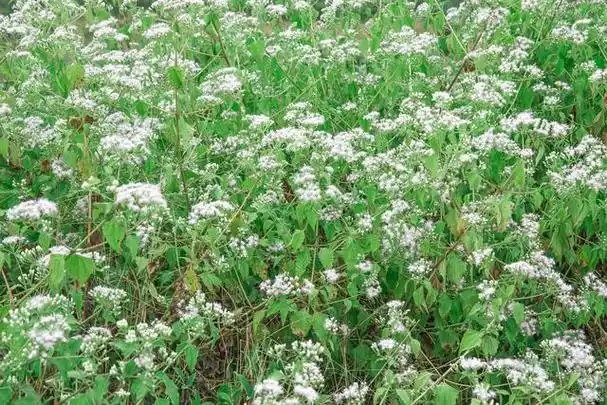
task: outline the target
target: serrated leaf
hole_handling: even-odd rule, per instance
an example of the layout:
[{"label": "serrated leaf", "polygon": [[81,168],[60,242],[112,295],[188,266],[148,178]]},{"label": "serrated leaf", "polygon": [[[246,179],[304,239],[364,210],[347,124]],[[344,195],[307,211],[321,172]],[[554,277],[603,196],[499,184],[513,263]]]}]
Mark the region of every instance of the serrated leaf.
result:
[{"label": "serrated leaf", "polygon": [[131,392],[134,393],[137,400],[141,400],[148,394],[149,390],[145,380],[142,378],[136,378],[131,385]]},{"label": "serrated leaf", "polygon": [[291,322],[291,328],[294,334],[304,337],[309,331],[312,325],[313,318],[307,312],[303,311],[299,311],[292,314],[290,318]]},{"label": "serrated leaf", "polygon": [[523,304],[518,302],[514,302],[513,304],[512,302],[512,313],[517,325],[519,325],[524,321],[525,317],[524,310],[524,306]]},{"label": "serrated leaf", "polygon": [[78,254],[70,254],[65,260],[65,268],[70,276],[81,284],[84,284],[94,272],[95,268],[94,261],[90,258],[82,256]]},{"label": "serrated leaf", "polygon": [[125,245],[131,257],[131,258],[135,258],[137,256],[137,252],[139,248],[139,237],[136,235],[132,234],[127,237],[125,241]]},{"label": "serrated leaf", "polygon": [[495,338],[491,336],[486,336],[482,338],[481,349],[486,356],[492,356],[496,354],[499,346],[499,341]]},{"label": "serrated leaf", "polygon": [[9,158],[9,140],[4,138],[0,138],[0,156],[1,156],[6,160],[10,159]]},{"label": "serrated leaf", "polygon": [[165,386],[165,393],[170,400],[172,405],[178,405],[180,401],[179,389],[175,383],[163,372],[159,372],[157,375]]},{"label": "serrated leaf", "polygon": [[403,405],[406,405],[410,403],[411,402],[408,393],[403,389],[396,389],[396,394],[400,402],[399,403]]},{"label": "serrated leaf", "polygon": [[455,388],[443,382],[434,388],[435,404],[438,405],[456,405],[459,394],[459,391]]},{"label": "serrated leaf", "polygon": [[167,69],[167,77],[170,83],[174,88],[178,89],[182,89],[184,85],[184,73],[179,67],[175,66],[172,66]]},{"label": "serrated leaf", "polygon": [[60,288],[64,279],[66,274],[65,263],[65,255],[52,254],[50,258],[49,265],[49,286],[51,290],[57,292]]},{"label": "serrated leaf", "polygon": [[189,264],[186,268],[184,275],[184,284],[186,288],[190,293],[194,293],[200,289],[200,284],[197,273],[195,271],[193,266]]},{"label": "serrated leaf", "polygon": [[305,234],[303,230],[297,230],[293,233],[292,238],[290,244],[293,249],[295,250],[299,249],[302,245],[305,239]]},{"label": "serrated leaf", "polygon": [[120,253],[120,244],[125,237],[126,233],[125,229],[121,225],[117,223],[112,221],[104,224],[102,228],[104,237],[107,242],[114,251]]},{"label": "serrated leaf", "polygon": [[480,345],[483,337],[483,333],[482,332],[469,329],[465,333],[460,343],[460,353],[466,352]]},{"label": "serrated leaf", "polygon": [[192,371],[193,371],[196,365],[198,358],[198,356],[199,352],[197,348],[191,344],[188,343],[184,348],[184,356],[186,364],[191,372]]},{"label": "serrated leaf", "polygon": [[325,269],[330,268],[333,266],[334,256],[334,254],[332,250],[328,248],[321,248],[318,253],[318,256],[320,261],[322,265]]},{"label": "serrated leaf", "polygon": [[261,309],[261,310],[255,312],[253,318],[252,326],[254,335],[255,334],[257,334],[264,318],[265,316],[265,310]]}]

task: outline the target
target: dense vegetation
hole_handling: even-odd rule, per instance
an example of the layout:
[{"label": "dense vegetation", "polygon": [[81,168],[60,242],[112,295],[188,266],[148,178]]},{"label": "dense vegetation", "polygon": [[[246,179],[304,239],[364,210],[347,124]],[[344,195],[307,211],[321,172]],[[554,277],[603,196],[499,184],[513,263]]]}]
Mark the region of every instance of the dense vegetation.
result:
[{"label": "dense vegetation", "polygon": [[146,8],[133,1],[17,0],[0,22],[0,404],[6,404],[359,404],[605,404],[607,332],[607,4],[602,0],[465,0],[458,5],[398,0],[158,0]]}]

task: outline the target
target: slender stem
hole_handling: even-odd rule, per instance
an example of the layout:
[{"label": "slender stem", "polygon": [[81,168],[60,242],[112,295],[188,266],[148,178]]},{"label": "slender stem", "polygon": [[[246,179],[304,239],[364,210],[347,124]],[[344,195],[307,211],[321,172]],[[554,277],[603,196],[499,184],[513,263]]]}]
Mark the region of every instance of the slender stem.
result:
[{"label": "slender stem", "polygon": [[1,269],[2,276],[5,283],[8,295],[11,308],[14,308],[14,297],[10,287],[10,285],[7,278],[4,266],[2,265]]},{"label": "slender stem", "polygon": [[179,172],[180,178],[185,196],[185,200],[188,210],[191,208],[187,183],[185,177],[183,165],[183,156],[181,146],[181,142],[180,125],[179,125],[181,114],[180,114],[177,89],[174,89],[175,115],[176,146],[176,154],[179,168]]},{"label": "slender stem", "polygon": [[227,55],[227,53],[225,47],[223,43],[222,38],[217,25],[215,18],[211,18],[211,23],[216,34],[220,47],[223,59],[224,59],[228,67],[231,67],[231,64]]},{"label": "slender stem", "polygon": [[[445,91],[450,92],[452,88],[461,74],[465,66],[468,61],[468,55],[465,55],[463,60],[462,61],[458,70],[449,85]],[[474,42],[469,52],[472,52],[476,47],[480,41],[485,31],[484,29],[479,32],[479,33]]]}]

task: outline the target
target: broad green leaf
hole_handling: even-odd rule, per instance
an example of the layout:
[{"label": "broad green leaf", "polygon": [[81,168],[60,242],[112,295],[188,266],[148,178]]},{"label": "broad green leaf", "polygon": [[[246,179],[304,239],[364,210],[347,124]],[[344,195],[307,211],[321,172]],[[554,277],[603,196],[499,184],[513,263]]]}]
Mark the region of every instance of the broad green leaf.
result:
[{"label": "broad green leaf", "polygon": [[120,253],[120,244],[125,237],[126,233],[125,228],[116,222],[112,221],[113,222],[106,222],[103,226],[103,234],[105,239],[113,250],[116,252]]},{"label": "broad green leaf", "polygon": [[187,289],[190,293],[194,293],[200,289],[200,284],[197,273],[192,265],[187,265],[184,275],[184,284]]},{"label": "broad green leaf", "polygon": [[330,268],[333,266],[334,256],[333,252],[331,249],[327,248],[321,248],[319,251],[318,256],[321,263],[324,268]]},{"label": "broad green leaf", "polygon": [[179,389],[175,383],[163,372],[158,372],[157,375],[165,386],[165,393],[170,400],[172,405],[178,405],[180,401]]},{"label": "broad green leaf", "polygon": [[304,311],[299,311],[292,314],[290,318],[291,328],[294,334],[302,337],[306,335],[312,326],[313,318],[310,314]]},{"label": "broad green leaf", "polygon": [[480,345],[483,338],[483,334],[482,332],[469,329],[465,333],[460,343],[460,353],[466,352]]},{"label": "broad green leaf", "polygon": [[456,405],[459,394],[459,391],[455,388],[445,383],[442,383],[435,387],[434,390],[435,401],[435,405]]},{"label": "broad green leaf", "polygon": [[172,66],[167,69],[167,76],[170,83],[173,87],[179,90],[183,89],[185,79],[183,70],[177,66]]},{"label": "broad green leaf", "polygon": [[139,248],[139,237],[136,235],[132,234],[127,237],[125,241],[125,245],[127,248],[130,255],[133,259],[137,256],[137,252]]},{"label": "broad green leaf", "polygon": [[305,234],[303,230],[297,230],[293,233],[290,245],[294,250],[298,250],[302,245],[305,239]]},{"label": "broad green leaf", "polygon": [[191,371],[193,371],[196,365],[198,359],[199,351],[194,345],[187,343],[184,349],[184,355],[186,364],[190,370]]},{"label": "broad green leaf", "polygon": [[52,254],[50,258],[49,265],[49,286],[51,290],[57,292],[60,288],[62,284],[66,274],[65,261],[65,255]]},{"label": "broad green leaf", "polygon": [[65,260],[65,268],[70,276],[81,284],[85,283],[93,273],[95,269],[94,261],[90,258],[82,256],[78,254],[70,254]]}]

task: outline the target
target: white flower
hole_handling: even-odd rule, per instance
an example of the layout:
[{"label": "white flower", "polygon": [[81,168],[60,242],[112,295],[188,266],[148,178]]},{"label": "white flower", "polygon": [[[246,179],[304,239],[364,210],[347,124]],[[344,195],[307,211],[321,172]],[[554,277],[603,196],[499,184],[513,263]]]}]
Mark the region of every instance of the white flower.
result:
[{"label": "white flower", "polygon": [[261,283],[259,287],[267,296],[295,295],[301,294],[306,295],[312,292],[313,288],[313,284],[307,279],[300,279],[299,277],[293,276],[284,273],[279,275],[273,280],[266,280]]},{"label": "white flower", "polygon": [[7,220],[12,221],[35,221],[48,216],[56,216],[58,213],[57,205],[53,202],[42,198],[41,199],[25,201],[7,210],[6,215]]},{"label": "white flower", "polygon": [[365,383],[361,383],[355,382],[334,395],[334,399],[336,403],[359,404],[363,404],[367,395],[369,391],[369,386]]},{"label": "white flower", "polygon": [[226,220],[229,213],[233,211],[235,208],[231,203],[221,200],[206,202],[200,202],[193,206],[189,215],[189,224],[196,224],[201,220],[217,218],[221,220]]},{"label": "white flower", "polygon": [[154,209],[163,209],[167,207],[167,203],[162,194],[159,185],[144,183],[129,183],[129,184],[118,186],[116,189],[116,194],[115,201],[116,205],[124,205],[133,211],[138,212],[147,212]]},{"label": "white flower", "polygon": [[89,291],[89,295],[97,302],[113,312],[119,312],[123,303],[127,298],[127,293],[123,290],[118,288],[114,288],[103,286],[97,286]]},{"label": "white flower", "polygon": [[308,386],[296,385],[293,389],[293,393],[304,398],[307,402],[311,403],[317,400],[318,396],[318,395],[317,391],[313,388]]},{"label": "white flower", "polygon": [[328,268],[330,269],[326,269],[323,273],[325,279],[328,283],[333,284],[337,283],[341,277],[340,273],[335,270],[336,269]]}]

